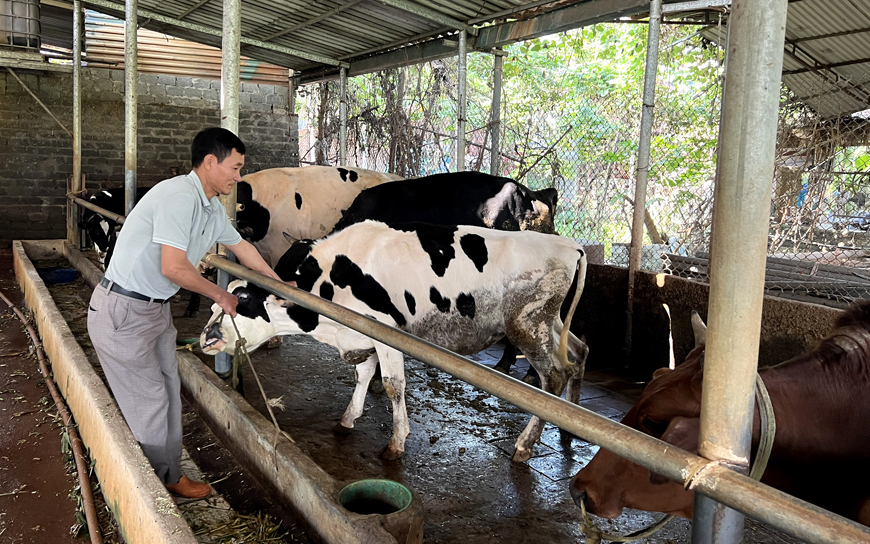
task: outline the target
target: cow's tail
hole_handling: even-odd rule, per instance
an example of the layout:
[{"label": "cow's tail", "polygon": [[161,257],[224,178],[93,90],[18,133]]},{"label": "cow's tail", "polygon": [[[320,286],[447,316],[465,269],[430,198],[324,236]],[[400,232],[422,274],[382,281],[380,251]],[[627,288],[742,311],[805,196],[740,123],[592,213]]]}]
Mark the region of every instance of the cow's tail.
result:
[{"label": "cow's tail", "polygon": [[574,297],[567,313],[566,318],[561,331],[559,345],[557,352],[557,356],[562,367],[566,371],[571,368],[574,364],[567,359],[571,320],[578,304],[584,288],[587,268],[587,259],[584,249],[579,249],[580,256],[577,263],[577,282]]}]

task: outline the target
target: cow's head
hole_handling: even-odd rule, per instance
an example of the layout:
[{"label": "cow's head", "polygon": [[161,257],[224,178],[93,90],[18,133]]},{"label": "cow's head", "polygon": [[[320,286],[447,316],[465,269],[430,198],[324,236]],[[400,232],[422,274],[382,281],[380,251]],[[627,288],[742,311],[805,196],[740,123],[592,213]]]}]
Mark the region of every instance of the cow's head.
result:
[{"label": "cow's head", "polygon": [[86,232],[94,247],[99,263],[105,267],[108,266],[111,251],[117,238],[117,232],[119,225],[115,222],[88,210],[78,225],[80,229]]},{"label": "cow's head", "polygon": [[[242,337],[246,339],[246,347],[249,352],[256,349],[271,338],[280,335],[305,333],[308,323],[301,325],[295,313],[303,309],[275,296],[264,289],[243,280],[235,280],[228,285],[228,290],[239,298],[235,322]],[[205,354],[214,355],[222,351],[233,353],[236,345],[237,336],[230,316],[226,315],[218,305],[214,304],[212,308],[213,315],[201,333],[200,344]],[[313,314],[316,323],[317,314]]]},{"label": "cow's head", "polygon": [[[648,511],[663,512],[691,519],[693,513],[694,493],[684,489],[682,484],[668,480],[602,448],[586,466],[575,475],[570,486],[570,492],[576,503],[584,502],[588,511],[601,517],[612,518],[619,516],[624,508],[633,508]],[[664,368],[657,371],[638,401],[622,420],[623,424],[693,453],[697,453],[702,379],[706,328],[698,315],[693,312],[692,321],[695,334],[695,348],[687,355],[685,362],[673,369]]]},{"label": "cow's head", "polygon": [[546,188],[538,191],[529,191],[532,197],[531,208],[521,220],[520,225],[520,230],[530,230],[550,234],[556,234],[555,224],[556,206],[558,198],[558,191],[554,188]]}]

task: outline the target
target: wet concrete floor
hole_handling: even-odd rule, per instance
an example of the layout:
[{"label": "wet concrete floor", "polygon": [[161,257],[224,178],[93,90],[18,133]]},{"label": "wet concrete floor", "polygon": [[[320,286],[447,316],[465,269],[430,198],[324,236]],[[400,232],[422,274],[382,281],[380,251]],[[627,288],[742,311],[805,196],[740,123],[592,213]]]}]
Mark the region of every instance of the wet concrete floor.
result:
[{"label": "wet concrete floor", "polygon": [[[418,361],[406,358],[407,400],[411,431],[403,460],[389,462],[377,458],[392,433],[391,403],[385,394],[367,394],[365,410],[352,433],[342,436],[331,431],[345,410],[354,386],[353,368],[338,358],[337,351],[306,336],[285,337],[278,349],[257,351],[251,357],[269,398],[282,397],[287,409],[275,413],[281,426],[315,462],[339,480],[348,482],[366,478],[389,478],[406,484],[421,496],[425,513],[425,541],[431,543],[461,543],[520,542],[527,543],[584,542],[579,530],[580,513],[567,491],[570,479],[599,449],[579,439],[562,438],[559,428],[548,424],[531,460],[526,463],[511,463],[514,442],[530,417],[516,407]],[[644,384],[629,384],[603,371],[587,371],[580,405],[617,421],[629,410]],[[616,520],[597,520],[604,531],[626,534],[650,524],[661,515],[629,510]],[[655,535],[642,541],[651,543],[690,542],[690,522],[676,518]],[[749,520],[745,543],[794,542],[786,537]],[[264,402],[249,368],[244,369],[247,400],[267,417]],[[498,345],[473,358],[491,366],[501,357]],[[521,379],[528,367],[522,358],[511,373]],[[209,364],[212,358],[199,354]]]}]

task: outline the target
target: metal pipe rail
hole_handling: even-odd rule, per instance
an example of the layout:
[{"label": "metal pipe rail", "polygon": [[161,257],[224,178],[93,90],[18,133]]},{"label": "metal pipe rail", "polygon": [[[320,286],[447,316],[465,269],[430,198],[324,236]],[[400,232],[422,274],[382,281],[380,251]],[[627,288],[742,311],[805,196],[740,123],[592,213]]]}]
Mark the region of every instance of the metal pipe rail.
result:
[{"label": "metal pipe rail", "polygon": [[796,537],[811,543],[870,543],[870,529],[753,480],[716,463],[687,452],[589,411],[447,350],[314,295],[262,275],[215,255],[210,255],[202,259],[205,263],[262,287],[276,295],[314,311],[397,349],[470,384],[507,401],[528,412],[539,416],[565,430],[675,481],[685,482],[690,479],[694,489],[715,500]]},{"label": "metal pipe rail", "polygon": [[99,214],[120,224],[125,223],[125,216],[114,213],[75,196],[71,195],[67,195],[68,200],[72,201],[78,205],[93,211]]}]

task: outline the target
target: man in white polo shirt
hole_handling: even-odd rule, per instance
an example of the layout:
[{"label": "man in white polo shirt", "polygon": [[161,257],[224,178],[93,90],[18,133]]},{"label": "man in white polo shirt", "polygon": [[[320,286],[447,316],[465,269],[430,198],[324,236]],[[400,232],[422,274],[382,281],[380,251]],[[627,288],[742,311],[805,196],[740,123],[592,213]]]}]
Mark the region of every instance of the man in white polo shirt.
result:
[{"label": "man in white polo shirt", "polygon": [[227,195],[240,179],[240,171],[244,164],[245,145],[235,134],[223,128],[209,128],[198,133],[192,144],[192,172],[166,180],[154,186],[133,209],[120,232],[113,257],[103,279],[92,295],[88,315],[88,330],[106,377],[129,426],[157,474],[168,490],[184,497],[201,498],[211,494],[208,484],[191,480],[181,473],[180,464],[182,438],[180,384],[175,356],[176,329],[173,325],[168,300],[182,287],[211,298],[228,314],[236,316],[237,297],[203,278],[195,266],[215,243],[225,244],[246,267],[280,280],[251,244],[243,240],[231,224],[217,195]]}]

